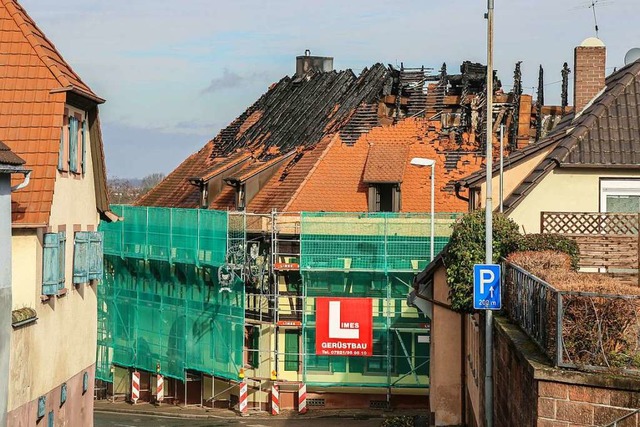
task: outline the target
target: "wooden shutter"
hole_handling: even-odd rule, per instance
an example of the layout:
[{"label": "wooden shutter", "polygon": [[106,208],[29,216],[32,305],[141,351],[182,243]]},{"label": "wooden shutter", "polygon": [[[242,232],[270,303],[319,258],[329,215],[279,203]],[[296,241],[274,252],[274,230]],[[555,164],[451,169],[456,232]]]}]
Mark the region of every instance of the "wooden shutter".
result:
[{"label": "wooden shutter", "polygon": [[392,193],[392,211],[395,212],[400,212],[401,210],[401,198],[400,185],[398,184],[393,186]]},{"label": "wooden shutter", "polygon": [[59,234],[55,233],[48,233],[44,235],[43,262],[43,278],[42,295],[53,295],[57,294],[59,279],[60,275],[59,268]]},{"label": "wooden shutter", "polygon": [[64,116],[63,120],[63,124],[61,128],[60,141],[59,151],[58,168],[59,170],[64,171],[67,169],[66,166],[67,164],[65,156],[66,150],[65,151],[66,139],[65,130],[67,129],[68,121],[68,117]]},{"label": "wooden shutter", "polygon": [[88,273],[89,280],[98,280],[102,279],[103,273],[103,253],[102,232],[89,232],[89,250]]},{"label": "wooden shutter", "polygon": [[81,231],[75,233],[74,248],[73,277],[73,283],[76,284],[87,283],[89,280],[89,267],[90,251],[89,249],[90,233]]},{"label": "wooden shutter", "polygon": [[58,288],[59,290],[65,288],[66,258],[66,232],[58,232],[58,241],[59,245],[58,254],[59,267]]},{"label": "wooden shutter", "polygon": [[73,116],[69,118],[69,168],[71,172],[78,173],[78,119]]},{"label": "wooden shutter", "polygon": [[86,152],[87,148],[88,126],[88,120],[85,119],[82,124],[82,141],[81,139],[82,144],[81,151],[82,149],[81,156],[81,162],[82,174],[84,175],[86,172]]},{"label": "wooden shutter", "polygon": [[292,330],[285,330],[285,365],[284,369],[287,371],[299,371],[299,336],[298,331]]}]

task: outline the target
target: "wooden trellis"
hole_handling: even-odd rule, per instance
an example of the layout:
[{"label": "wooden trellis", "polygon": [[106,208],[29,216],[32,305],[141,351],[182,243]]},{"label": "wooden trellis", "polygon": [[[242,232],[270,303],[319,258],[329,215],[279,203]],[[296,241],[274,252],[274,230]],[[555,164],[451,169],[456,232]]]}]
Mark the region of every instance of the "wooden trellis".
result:
[{"label": "wooden trellis", "polygon": [[576,240],[580,249],[580,268],[598,268],[619,273],[624,270],[635,271],[635,275],[629,281],[638,282],[637,274],[640,266],[639,262],[640,214],[630,213],[541,212],[541,233],[561,234]]}]

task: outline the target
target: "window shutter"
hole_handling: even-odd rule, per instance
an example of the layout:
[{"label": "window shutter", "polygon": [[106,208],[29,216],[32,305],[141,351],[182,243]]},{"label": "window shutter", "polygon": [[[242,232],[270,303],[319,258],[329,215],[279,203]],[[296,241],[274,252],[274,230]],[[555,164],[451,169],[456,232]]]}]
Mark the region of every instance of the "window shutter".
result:
[{"label": "window shutter", "polygon": [[63,125],[61,128],[60,141],[59,152],[58,169],[62,171],[63,170],[65,170],[65,155],[64,157],[65,152],[64,148],[65,144],[65,136],[66,120],[66,116],[63,121]]},{"label": "window shutter", "polygon": [[73,116],[69,118],[69,167],[71,172],[78,172],[78,119]]},{"label": "window shutter", "polygon": [[66,232],[58,232],[59,248],[59,252],[58,250],[59,258],[59,272],[58,285],[58,289],[62,289],[65,287],[66,259]]},{"label": "window shutter", "polygon": [[44,235],[43,264],[43,282],[42,295],[55,295],[57,292],[60,274],[59,269],[59,234],[55,233],[48,233]]},{"label": "window shutter", "polygon": [[285,371],[299,371],[299,335],[297,331],[291,330],[285,330]]},{"label": "window shutter", "polygon": [[89,247],[88,276],[89,280],[98,280],[102,279],[103,273],[103,255],[102,232],[89,232]]},{"label": "window shutter", "polygon": [[82,129],[82,153],[81,162],[82,174],[84,175],[86,172],[86,151],[87,149],[86,144],[88,133],[88,120],[85,119],[83,122]]},{"label": "window shutter", "polygon": [[74,251],[73,276],[73,283],[76,284],[87,283],[89,280],[89,252],[90,232],[75,232]]}]

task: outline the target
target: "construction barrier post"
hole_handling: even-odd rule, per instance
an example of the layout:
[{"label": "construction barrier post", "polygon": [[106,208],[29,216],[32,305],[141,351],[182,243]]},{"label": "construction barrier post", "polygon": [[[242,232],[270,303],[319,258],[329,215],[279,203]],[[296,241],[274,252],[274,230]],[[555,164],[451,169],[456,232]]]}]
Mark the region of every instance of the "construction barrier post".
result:
[{"label": "construction barrier post", "polygon": [[272,386],[271,401],[271,414],[274,415],[279,415],[280,411],[279,402],[279,392],[277,384]]},{"label": "construction barrier post", "polygon": [[247,414],[248,407],[247,406],[247,400],[248,396],[247,389],[247,384],[244,380],[240,383],[239,404],[239,412],[243,415]]},{"label": "construction barrier post", "polygon": [[301,414],[305,414],[307,411],[307,401],[306,384],[302,383],[301,383],[299,387],[298,398],[298,412]]},{"label": "construction barrier post", "polygon": [[133,371],[132,374],[132,378],[131,397],[133,401],[134,404],[136,404],[140,397],[140,373],[137,371]]},{"label": "construction barrier post", "polygon": [[156,399],[159,404],[163,401],[164,397],[164,387],[163,382],[164,384],[164,379],[162,375],[158,374],[157,375],[157,385],[156,390],[157,388],[157,394]]}]

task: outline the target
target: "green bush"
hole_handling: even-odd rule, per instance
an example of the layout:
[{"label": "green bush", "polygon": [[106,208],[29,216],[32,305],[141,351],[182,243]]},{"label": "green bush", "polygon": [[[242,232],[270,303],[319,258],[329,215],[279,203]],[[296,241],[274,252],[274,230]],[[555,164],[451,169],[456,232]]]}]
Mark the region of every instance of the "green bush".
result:
[{"label": "green bush", "polygon": [[[450,287],[449,298],[453,309],[459,312],[473,312],[473,265],[485,262],[485,212],[482,210],[473,212],[464,216],[454,225],[452,234],[443,259],[447,272],[447,281]],[[519,232],[519,226],[512,220],[501,214],[493,214],[493,263],[497,262],[510,253],[520,248],[522,237]]]},{"label": "green bush", "polygon": [[570,256],[573,269],[577,270],[579,262],[579,248],[577,244],[574,240],[558,234],[527,234],[522,236],[519,250],[524,251],[540,251],[551,250],[565,253]]}]

